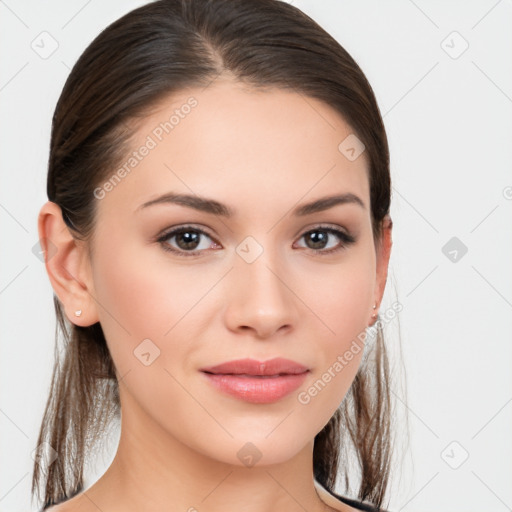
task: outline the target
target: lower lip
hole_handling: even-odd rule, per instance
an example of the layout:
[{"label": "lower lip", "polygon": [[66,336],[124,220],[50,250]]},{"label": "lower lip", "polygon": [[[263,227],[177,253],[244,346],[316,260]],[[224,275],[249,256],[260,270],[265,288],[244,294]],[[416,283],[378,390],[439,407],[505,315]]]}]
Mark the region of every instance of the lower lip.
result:
[{"label": "lower lip", "polygon": [[211,383],[218,389],[228,394],[245,401],[253,403],[270,403],[278,401],[298,388],[304,381],[309,371],[299,374],[292,374],[276,376],[266,376],[262,377],[256,376],[232,375],[226,374],[212,374],[203,372]]}]

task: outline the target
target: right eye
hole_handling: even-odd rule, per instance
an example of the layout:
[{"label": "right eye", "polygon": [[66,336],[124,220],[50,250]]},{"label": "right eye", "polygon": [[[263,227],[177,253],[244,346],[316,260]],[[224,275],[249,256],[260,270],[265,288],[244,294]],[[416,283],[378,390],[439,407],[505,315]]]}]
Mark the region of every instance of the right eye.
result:
[{"label": "right eye", "polygon": [[[172,252],[180,256],[195,256],[212,246],[213,244],[203,243],[201,248],[201,238],[205,237],[211,240],[213,239],[204,231],[198,228],[190,226],[183,226],[181,227],[172,229],[161,236],[157,240],[165,251]],[[175,247],[166,241],[175,239]],[[214,240],[213,243],[216,249],[220,247]]]}]

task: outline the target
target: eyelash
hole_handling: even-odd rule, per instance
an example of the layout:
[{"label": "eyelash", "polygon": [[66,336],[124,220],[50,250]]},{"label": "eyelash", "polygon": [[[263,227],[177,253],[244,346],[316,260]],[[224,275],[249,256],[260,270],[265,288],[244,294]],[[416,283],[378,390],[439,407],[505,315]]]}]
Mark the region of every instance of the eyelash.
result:
[{"label": "eyelash", "polygon": [[[356,240],[353,236],[335,228],[328,226],[319,225],[303,233],[299,239],[311,233],[318,231],[323,231],[335,235],[341,240],[341,244],[337,247],[326,250],[320,249],[313,249],[307,248],[305,249],[322,256],[329,255],[345,249],[350,245],[356,242]],[[182,233],[189,231],[193,231],[204,235],[213,240],[213,239],[208,233],[201,229],[193,226],[182,226],[165,233],[155,241],[159,242],[164,250],[184,257],[195,256],[204,251],[202,250],[190,251],[178,250],[169,246],[165,241],[176,235]]]}]

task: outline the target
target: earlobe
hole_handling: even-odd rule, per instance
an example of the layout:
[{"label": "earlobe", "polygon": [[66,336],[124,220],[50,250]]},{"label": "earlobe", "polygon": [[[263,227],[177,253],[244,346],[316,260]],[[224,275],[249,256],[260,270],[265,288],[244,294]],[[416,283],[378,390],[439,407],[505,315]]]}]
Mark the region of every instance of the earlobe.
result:
[{"label": "earlobe", "polygon": [[38,219],[38,231],[41,249],[45,252],[45,266],[53,289],[60,301],[70,322],[80,326],[87,326],[98,322],[98,317],[89,259],[85,243],[74,238],[70,230],[63,220],[61,208],[55,203],[49,201],[41,208]]}]

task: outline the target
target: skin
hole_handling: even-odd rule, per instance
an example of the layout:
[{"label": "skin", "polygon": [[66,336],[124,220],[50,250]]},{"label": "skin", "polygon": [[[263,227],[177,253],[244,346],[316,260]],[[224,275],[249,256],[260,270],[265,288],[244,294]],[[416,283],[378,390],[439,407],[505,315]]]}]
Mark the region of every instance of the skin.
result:
[{"label": "skin", "polygon": [[[100,321],[119,376],[122,413],[121,437],[116,456],[104,475],[88,490],[51,510],[58,511],[151,511],[178,510],[267,512],[281,510],[291,511],[354,510],[343,503],[329,508],[319,497],[313,485],[312,459],[314,438],[336,410],[353,381],[362,356],[362,349],[307,405],[298,402],[298,393],[308,389],[350,346],[354,339],[373,322],[384,292],[391,246],[391,224],[384,225],[382,244],[376,245],[372,236],[367,160],[365,154],[350,162],[337,147],[353,131],[333,108],[315,99],[284,90],[255,91],[222,76],[205,89],[189,89],[166,99],[138,127],[132,148],[138,149],[155,127],[193,96],[199,104],[112,190],[98,204],[96,229],[89,245],[73,239],[56,204],[48,202],[41,209],[38,221],[40,239],[49,238],[57,247],[57,253],[45,263],[48,275],[70,321],[84,327]],[[301,388],[273,404],[252,404],[219,392],[198,371],[202,367],[244,357],[266,360],[280,355],[308,366],[311,371]],[[160,204],[136,211],[141,204],[169,191],[211,197],[237,211],[230,219],[175,204]],[[184,257],[165,250],[155,239],[165,229],[190,223],[204,230],[196,256]],[[320,255],[306,233],[325,223],[356,236],[356,241],[331,254]],[[365,207],[349,202],[300,218],[289,213],[297,206],[325,196],[348,192],[358,195]],[[264,249],[256,260],[249,264],[234,250],[249,235]],[[146,338],[159,348],[161,354],[147,367],[133,353]],[[236,455],[250,441],[262,456],[254,466],[248,468]],[[323,251],[345,243],[332,233]],[[165,243],[186,253],[184,243],[169,237]]]}]

